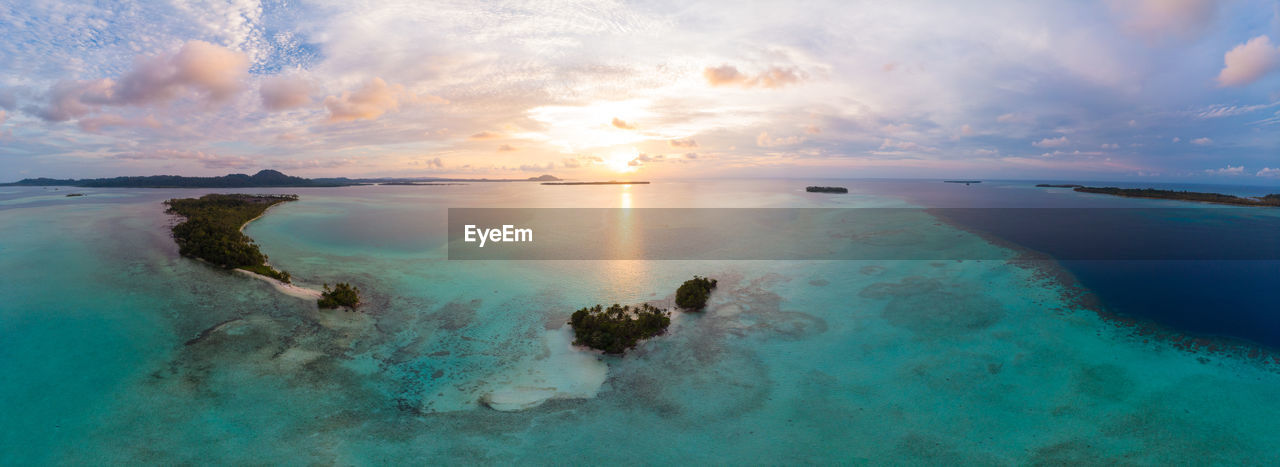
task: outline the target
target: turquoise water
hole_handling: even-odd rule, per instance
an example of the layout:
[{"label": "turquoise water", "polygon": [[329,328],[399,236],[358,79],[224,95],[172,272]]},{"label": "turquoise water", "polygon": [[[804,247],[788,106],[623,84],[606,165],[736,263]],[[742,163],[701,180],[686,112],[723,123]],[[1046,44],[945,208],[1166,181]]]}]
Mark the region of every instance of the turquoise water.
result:
[{"label": "turquoise water", "polygon": [[[840,197],[805,195],[802,183],[776,181],[727,182],[549,188],[530,184],[270,190],[300,193],[302,200],[278,206],[246,229],[275,263],[308,287],[341,280],[353,282],[366,293],[365,314],[317,310],[311,302],[278,293],[266,283],[177,257],[160,200],[204,194],[203,190],[83,190],[88,197],[70,198],[31,188],[6,189],[0,199],[0,375],[0,464],[198,463],[363,464],[409,463],[886,463],[1277,463],[1280,432],[1277,367],[1219,355],[1185,352],[1117,327],[1078,305],[1051,270],[1008,261],[447,261],[444,214],[449,207],[899,207],[909,203],[869,188]],[[597,303],[669,302],[677,285],[696,273],[721,280],[706,313],[678,315],[668,335],[646,342],[622,359],[569,349],[563,323],[574,309]],[[921,214],[911,240],[1013,259],[1017,255]]]}]

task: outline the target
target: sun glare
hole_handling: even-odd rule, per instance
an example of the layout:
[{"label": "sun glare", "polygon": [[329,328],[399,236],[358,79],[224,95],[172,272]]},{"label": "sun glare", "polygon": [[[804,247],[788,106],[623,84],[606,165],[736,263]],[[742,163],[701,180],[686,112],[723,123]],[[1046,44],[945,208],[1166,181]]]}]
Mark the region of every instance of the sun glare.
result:
[{"label": "sun glare", "polygon": [[615,152],[604,160],[604,166],[614,172],[621,174],[634,172],[637,167],[630,164],[638,156],[638,152],[634,147],[627,150]]}]

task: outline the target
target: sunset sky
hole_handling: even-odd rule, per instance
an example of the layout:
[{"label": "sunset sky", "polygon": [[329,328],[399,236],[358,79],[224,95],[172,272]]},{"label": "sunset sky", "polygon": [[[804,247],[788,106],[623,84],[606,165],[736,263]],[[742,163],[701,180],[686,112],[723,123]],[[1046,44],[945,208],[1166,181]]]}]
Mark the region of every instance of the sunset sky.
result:
[{"label": "sunset sky", "polygon": [[525,177],[547,173],[567,178],[812,177],[948,177],[1196,180],[1211,183],[1280,184],[1280,6],[1274,1],[1157,0],[994,2],[719,2],[655,1],[508,2],[445,1],[220,2],[183,1],[106,5],[51,0],[0,4],[0,182],[39,176],[66,178],[156,174],[215,175],[271,168],[302,176],[408,176]]}]

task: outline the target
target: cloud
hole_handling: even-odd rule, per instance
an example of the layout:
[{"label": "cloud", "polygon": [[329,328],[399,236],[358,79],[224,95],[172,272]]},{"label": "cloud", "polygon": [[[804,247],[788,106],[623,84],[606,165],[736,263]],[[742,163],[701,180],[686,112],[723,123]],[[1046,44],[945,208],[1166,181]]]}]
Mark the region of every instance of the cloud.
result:
[{"label": "cloud", "polygon": [[1008,113],[997,116],[996,121],[1000,123],[1030,123],[1034,121],[1033,117],[1029,115],[1020,113]]},{"label": "cloud", "polygon": [[183,160],[196,161],[206,168],[224,168],[243,169],[253,167],[257,165],[253,159],[243,156],[234,155],[230,156],[216,154],[199,151],[192,151],[165,149],[159,150],[117,153],[110,156],[117,159],[132,160]]},{"label": "cloud", "polygon": [[1115,143],[1104,143],[1100,145],[1101,150],[1102,149],[1117,149],[1119,148],[1119,144]]},{"label": "cloud", "polygon": [[1202,137],[1200,138],[1194,139],[1190,141],[1191,144],[1200,145],[1208,145],[1212,143],[1211,139],[1207,137]]},{"label": "cloud", "polygon": [[487,131],[483,131],[470,135],[467,140],[478,141],[488,140],[500,138],[503,136],[498,133]]},{"label": "cloud", "polygon": [[694,139],[690,138],[684,139],[677,139],[669,140],[668,142],[671,147],[684,148],[698,148],[698,143]]},{"label": "cloud", "polygon": [[972,128],[969,124],[963,124],[960,129],[960,134],[963,136],[970,136],[974,134],[974,130]]},{"label": "cloud", "polygon": [[1265,177],[1269,177],[1280,178],[1280,168],[1267,168],[1265,167],[1256,172],[1255,176]]},{"label": "cloud", "polygon": [[1196,117],[1202,119],[1209,119],[1231,117],[1251,113],[1255,111],[1273,107],[1280,105],[1280,101],[1276,103],[1268,104],[1244,105],[1245,106],[1234,105],[1213,105],[1191,112]]},{"label": "cloud", "polygon": [[582,164],[576,159],[570,158],[566,158],[561,161],[561,165],[565,168],[579,168]]},{"label": "cloud", "polygon": [[554,169],[554,162],[549,162],[544,165],[530,164],[532,165],[523,165],[519,166],[519,170],[527,172],[531,172],[546,171]]},{"label": "cloud", "polygon": [[698,153],[687,153],[683,155],[685,159],[698,159],[699,155]]},{"label": "cloud", "polygon": [[1066,136],[1062,136],[1057,138],[1045,138],[1037,142],[1031,144],[1036,147],[1047,148],[1061,147],[1066,145],[1070,142]]},{"label": "cloud", "polygon": [[518,148],[509,144],[501,144],[497,149],[498,152],[511,152],[516,151],[519,149]]},{"label": "cloud", "polygon": [[249,61],[245,54],[203,41],[196,40],[185,43],[176,54],[141,57],[135,60],[134,68],[123,76],[113,89],[113,97],[117,102],[134,105],[169,101],[187,90],[202,93],[210,101],[219,102],[230,98],[241,90],[243,78],[247,76]]},{"label": "cloud", "polygon": [[936,151],[936,148],[919,144],[914,142],[904,141],[899,140],[895,141],[891,139],[884,139],[879,149],[882,150],[895,150],[921,152],[929,152]]},{"label": "cloud", "polygon": [[260,85],[259,92],[263,107],[270,111],[286,110],[304,106],[312,102],[310,95],[311,86],[307,81],[294,77],[277,76],[264,79]]},{"label": "cloud", "polygon": [[707,82],[713,86],[727,86],[734,85],[748,88],[757,86],[767,88],[778,88],[793,84],[797,84],[807,78],[806,74],[795,68],[771,67],[754,76],[743,73],[733,66],[725,64],[718,67],[708,67],[704,69],[703,75]]},{"label": "cloud", "polygon": [[345,91],[339,96],[329,96],[325,98],[324,103],[330,114],[328,122],[339,122],[359,120],[373,120],[387,112],[398,110],[400,98],[404,91],[403,85],[388,85],[382,78],[373,78],[362,87],[354,92]]},{"label": "cloud", "polygon": [[423,163],[429,167],[438,168],[443,168],[444,165],[440,157],[436,157],[424,160]]},{"label": "cloud", "polygon": [[7,112],[3,110],[0,110],[0,124],[2,124],[7,121]]},{"label": "cloud", "polygon": [[632,124],[628,124],[627,122],[616,117],[614,117],[611,122],[612,126],[620,129],[629,130],[634,130],[637,128]]},{"label": "cloud", "polygon": [[139,119],[128,119],[119,115],[107,114],[98,116],[90,117],[79,119],[77,123],[82,130],[95,133],[104,128],[112,127],[161,128],[161,123],[153,117],[149,116]]},{"label": "cloud", "polygon": [[1173,137],[1171,140],[1172,143],[1179,143],[1181,140],[1181,138],[1179,137]]},{"label": "cloud", "polygon": [[799,136],[777,137],[772,137],[766,132],[761,132],[757,137],[757,145],[761,147],[771,147],[795,145],[803,142],[804,138]]},{"label": "cloud", "polygon": [[1124,24],[1125,29],[1132,34],[1142,36],[1154,41],[1170,36],[1179,36],[1185,38],[1192,38],[1200,35],[1213,20],[1217,9],[1217,0],[1110,0],[1112,10],[1126,17]]},{"label": "cloud", "polygon": [[1000,154],[998,149],[991,149],[981,148],[973,151],[973,154],[983,156],[991,156]]},{"label": "cloud", "polygon": [[1224,67],[1218,75],[1217,80],[1220,86],[1243,86],[1254,82],[1280,67],[1280,48],[1272,45],[1268,36],[1264,35],[1254,38],[1243,44],[1238,45],[1224,55]]},{"label": "cloud", "polygon": [[48,121],[65,121],[95,112],[101,106],[144,106],[168,102],[176,98],[194,94],[200,96],[208,103],[217,103],[227,100],[242,89],[242,81],[247,75],[249,63],[245,54],[199,40],[186,42],[176,53],[136,57],[133,67],[116,81],[109,78],[93,80],[63,80],[52,86],[46,94],[47,102],[46,107],[33,110],[36,115]]},{"label": "cloud", "polygon": [[1206,169],[1205,173],[1213,175],[1232,175],[1230,176],[1240,175],[1244,173],[1244,166],[1231,166],[1229,163],[1226,167],[1217,169]]}]

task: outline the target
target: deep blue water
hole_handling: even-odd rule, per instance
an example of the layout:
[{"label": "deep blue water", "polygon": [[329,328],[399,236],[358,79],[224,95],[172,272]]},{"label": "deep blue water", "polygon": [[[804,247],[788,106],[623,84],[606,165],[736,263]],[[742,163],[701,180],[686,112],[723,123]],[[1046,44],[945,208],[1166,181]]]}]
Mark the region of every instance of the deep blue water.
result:
[{"label": "deep blue water", "polygon": [[[1062,212],[1059,219],[1044,215],[1042,220],[1050,224],[1033,235],[1025,231],[1026,223],[1008,222],[1009,214],[982,215],[982,210],[944,210],[948,221],[1053,257],[1099,299],[1108,312],[1156,323],[1187,334],[1242,339],[1280,350],[1280,265],[1275,252],[1280,246],[1280,209],[1235,207],[1176,201],[1137,199],[1074,192],[1068,189],[1034,187],[1035,181],[1000,181],[969,185],[907,181],[867,181],[879,192],[889,191],[926,207],[951,208],[1049,208],[1017,210],[1037,214]],[[1254,196],[1280,191],[1272,187],[1086,182],[1069,182],[1094,186],[1149,187]],[[1128,234],[1129,238],[1108,237],[1105,232]],[[1257,248],[1256,257],[1248,253]]]}]

